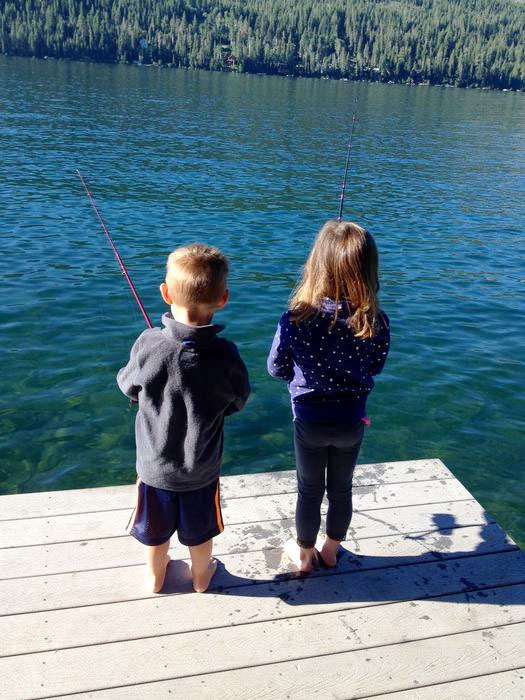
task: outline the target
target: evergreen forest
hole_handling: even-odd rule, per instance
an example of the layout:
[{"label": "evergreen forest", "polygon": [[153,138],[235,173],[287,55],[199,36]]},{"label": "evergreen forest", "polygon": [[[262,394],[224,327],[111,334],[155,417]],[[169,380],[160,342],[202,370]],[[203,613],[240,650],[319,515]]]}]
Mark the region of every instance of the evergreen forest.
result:
[{"label": "evergreen forest", "polygon": [[525,3],[508,0],[1,0],[0,5],[0,52],[13,55],[114,62],[132,62],[218,70],[402,82],[407,82],[518,89],[525,89]]}]

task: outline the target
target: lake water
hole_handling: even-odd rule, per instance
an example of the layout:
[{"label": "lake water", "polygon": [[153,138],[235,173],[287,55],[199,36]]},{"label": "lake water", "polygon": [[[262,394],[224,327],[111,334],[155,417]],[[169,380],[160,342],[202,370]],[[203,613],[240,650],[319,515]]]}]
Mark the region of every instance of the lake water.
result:
[{"label": "lake water", "polygon": [[133,415],[113,381],[143,323],[76,176],[76,167],[84,174],[148,310],[157,324],[164,307],[158,292],[168,251],[194,239],[220,245],[231,259],[231,304],[215,318],[227,325],[226,335],[238,344],[252,377],[253,395],[246,411],[228,421],[224,473],[288,469],[293,465],[290,412],[286,386],[266,376],[265,361],[273,332],[318,228],[336,214],[350,117],[357,97],[358,115],[345,216],[372,229],[381,253],[381,303],[392,319],[393,341],[390,359],[368,403],[373,423],[361,453],[360,462],[440,457],[513,536],[525,544],[523,463],[525,324],[524,310],[525,146],[525,94],[169,70],[145,67],[69,63],[0,57],[0,168],[1,460],[1,493],[130,483],[134,476]]}]

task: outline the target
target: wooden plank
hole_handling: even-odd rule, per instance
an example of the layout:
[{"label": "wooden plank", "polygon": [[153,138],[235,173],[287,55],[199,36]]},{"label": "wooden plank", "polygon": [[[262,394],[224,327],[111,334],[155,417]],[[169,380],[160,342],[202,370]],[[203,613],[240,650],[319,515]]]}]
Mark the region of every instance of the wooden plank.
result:
[{"label": "wooden plank", "polygon": [[[267,700],[313,700],[320,697],[327,700],[350,700],[369,697],[392,691],[400,692],[416,688],[420,685],[431,685],[475,676],[489,664],[495,673],[523,667],[522,646],[525,624],[518,624],[494,628],[376,648],[286,662],[278,664],[183,678],[160,682],[121,687],[96,693],[82,693],[78,698],[141,700],[145,698],[167,697],[171,694],[189,700],[247,700],[263,698]],[[151,660],[149,656],[143,662],[147,664]],[[169,674],[169,662],[165,671]]]},{"label": "wooden plank", "polygon": [[481,604],[521,607],[525,612],[525,585],[516,582],[525,581],[525,555],[519,551],[511,556],[502,554],[448,561],[442,566],[438,562],[310,578],[303,580],[276,581],[241,587],[225,587],[200,597],[191,593],[189,568],[179,569],[177,587],[184,595],[167,596],[109,604],[0,617],[0,637],[3,641],[0,656],[106,643],[165,634],[177,634],[284,619],[330,612],[373,607],[400,600],[410,600],[409,608],[420,611],[420,603],[411,601],[431,596],[451,595],[470,590],[477,585],[483,589],[461,594],[466,609],[477,615],[481,626],[488,626],[487,619],[478,615]]},{"label": "wooden plank", "polygon": [[[0,549],[0,578],[15,578],[139,564],[143,561],[143,546],[129,536],[106,539],[83,540],[78,542]],[[421,505],[402,508],[391,508],[355,513],[349,533],[352,540],[364,537],[378,537],[386,535],[413,533],[459,526],[478,525],[493,522],[476,500],[437,504],[433,506]],[[289,519],[230,526],[226,515],[226,530],[216,539],[215,550],[217,555],[281,547],[292,534],[293,521]],[[174,540],[170,551],[173,559],[187,557],[187,550]]]},{"label": "wooden plank", "polygon": [[[15,614],[120,602],[150,597],[158,601],[160,596],[144,593],[143,564],[132,566],[0,581],[0,615]],[[428,562],[492,552],[509,551],[518,547],[497,524],[483,525],[433,532],[427,532],[412,536],[393,535],[344,542],[336,573],[341,573]],[[292,575],[293,568],[281,548],[269,550],[220,555],[221,564],[211,588],[250,585],[256,580]],[[184,560],[171,562],[168,574],[168,588],[171,592],[189,590],[188,571]],[[0,639],[6,639],[1,630],[17,623],[11,618],[11,622],[0,620]],[[318,569],[311,576],[326,575],[325,569]],[[49,645],[53,644],[54,636],[49,636]],[[37,641],[45,635],[35,635]]]},{"label": "wooden plank", "polygon": [[[498,698],[505,698],[509,700],[525,700],[525,667],[514,670],[498,672],[451,682],[446,682],[392,693],[377,695],[359,696],[363,700],[367,697],[377,700],[494,700]],[[175,691],[177,687],[177,681],[169,681],[131,688],[124,687],[111,690],[62,697],[72,697],[86,700],[88,698],[99,700],[109,699],[113,700],[151,698],[163,697],[167,694]],[[307,691],[303,698],[317,700],[321,695],[313,695]],[[188,700],[196,700],[207,697],[199,694],[195,696],[187,696]],[[342,695],[337,698],[349,697]]]},{"label": "wooden plank", "polygon": [[438,684],[404,691],[373,696],[375,700],[494,700],[498,698],[504,698],[510,700],[520,700],[525,699],[525,667],[514,670],[477,676],[457,681]]},{"label": "wooden plank", "polygon": [[[44,544],[126,536],[125,529],[132,509],[123,511],[105,511],[89,513],[3,521],[0,531],[0,548],[16,546],[20,547]],[[456,478],[412,483],[357,487],[354,491],[354,501],[361,512],[392,506],[399,507],[440,502],[471,499],[471,495]],[[292,517],[295,509],[296,493],[247,498],[239,498],[223,501],[224,520],[229,525],[265,521]]]},{"label": "wooden plank", "polygon": [[[495,591],[493,603],[457,596],[421,601],[413,608],[409,602],[348,611],[305,616],[203,631],[160,636],[11,657],[0,658],[0,676],[8,697],[27,697],[46,696],[117,686],[125,679],[127,684],[143,683],[170,678],[181,678],[193,673],[214,674],[229,669],[244,669],[271,664],[276,666],[300,660],[310,663],[315,652],[321,652],[320,664],[331,655],[337,668],[343,655],[353,666],[350,652],[368,651],[379,657],[378,647],[392,658],[390,681],[399,688],[399,674],[406,666],[406,645],[417,640],[440,642],[445,634],[452,643],[455,636],[482,629],[471,650],[470,663],[490,660],[494,663],[495,639],[500,639],[500,630],[507,630],[503,636],[508,642],[505,665],[513,658],[515,666],[523,662],[521,651],[525,632],[524,587],[513,589],[513,597],[506,588]],[[376,690],[377,669],[373,669],[374,680],[364,677],[360,668],[361,693]],[[270,675],[259,668],[260,683]],[[333,679],[323,687],[330,691],[335,683]],[[269,682],[271,688],[277,674],[272,672]],[[434,660],[433,655],[427,661],[427,670]],[[250,689],[245,697],[254,697],[255,693]],[[507,665],[496,670],[508,670]],[[282,682],[274,684],[283,689]]]},{"label": "wooden plank", "polygon": [[[0,496],[0,520],[39,517],[109,510],[129,509],[134,500],[134,485],[125,486],[103,487],[62,491],[16,494]],[[452,474],[439,459],[425,459],[408,461],[358,465],[355,476],[356,485],[369,485],[454,478]],[[292,493],[296,491],[295,470],[231,476],[224,476],[221,480],[223,497],[227,499],[284,493]]]}]

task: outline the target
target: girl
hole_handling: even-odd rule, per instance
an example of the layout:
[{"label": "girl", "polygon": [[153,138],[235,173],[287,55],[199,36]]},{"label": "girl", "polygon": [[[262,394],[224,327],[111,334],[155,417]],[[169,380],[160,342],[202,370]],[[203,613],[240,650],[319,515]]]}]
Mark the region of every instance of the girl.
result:
[{"label": "girl", "polygon": [[[302,572],[310,572],[318,556],[326,566],[335,567],[338,544],[345,539],[352,515],[352,479],[365,427],[370,422],[366,416],[366,400],[374,385],[372,376],[381,373],[389,350],[389,321],[378,305],[378,256],[374,239],[366,230],[354,223],[334,221],[326,222],[319,233],[304,268],[303,278],[292,296],[289,310],[281,316],[268,359],[268,373],[288,382],[294,418],[294,442],[298,483],[298,496],[296,508],[297,544],[291,541],[285,549]],[[320,507],[326,490],[329,505],[326,521],[326,536],[319,553],[315,548],[320,525]]]}]

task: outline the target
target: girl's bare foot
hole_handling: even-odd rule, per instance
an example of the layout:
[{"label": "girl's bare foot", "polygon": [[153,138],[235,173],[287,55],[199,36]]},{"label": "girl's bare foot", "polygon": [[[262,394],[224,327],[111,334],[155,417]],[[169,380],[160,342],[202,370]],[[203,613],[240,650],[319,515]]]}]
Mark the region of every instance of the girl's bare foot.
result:
[{"label": "girl's bare foot", "polygon": [[302,574],[311,572],[317,560],[317,556],[314,548],[306,548],[300,547],[294,539],[290,539],[285,543],[284,550],[294,565],[295,564]]},{"label": "girl's bare foot", "polygon": [[319,550],[320,556],[325,566],[332,568],[337,565],[337,552],[339,548],[339,541],[332,539],[325,535],[324,539],[319,539],[316,545]]},{"label": "girl's bare foot", "polygon": [[211,558],[209,562],[208,567],[204,574],[200,576],[194,576],[192,568],[193,586],[194,590],[198,593],[204,593],[208,588],[214,575],[215,575],[217,568],[217,559]]},{"label": "girl's bare foot", "polygon": [[146,575],[146,585],[148,590],[154,593],[160,592],[164,584],[167,567],[170,561],[170,556],[166,554],[165,557],[165,562],[164,571],[156,575],[152,573],[148,572]]},{"label": "girl's bare foot", "polygon": [[303,573],[310,573],[314,567],[317,562],[317,556],[316,552],[314,548],[304,549],[306,548],[300,548],[300,561],[301,559],[300,571]]}]

